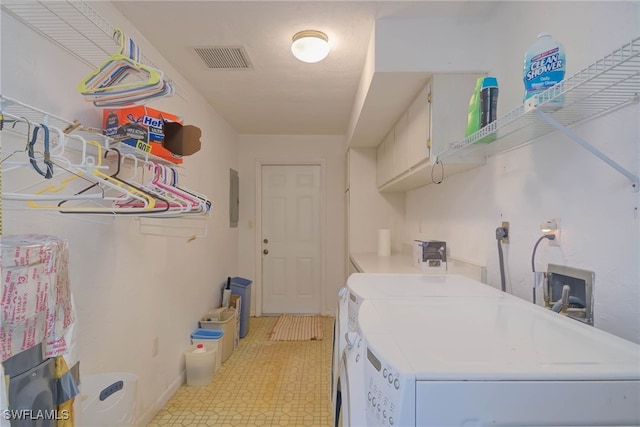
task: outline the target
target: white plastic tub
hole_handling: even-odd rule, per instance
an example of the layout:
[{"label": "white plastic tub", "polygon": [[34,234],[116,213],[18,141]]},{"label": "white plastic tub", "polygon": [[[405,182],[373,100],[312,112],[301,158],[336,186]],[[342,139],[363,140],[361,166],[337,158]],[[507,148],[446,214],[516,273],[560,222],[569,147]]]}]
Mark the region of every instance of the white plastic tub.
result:
[{"label": "white plastic tub", "polygon": [[130,373],[106,373],[102,374],[93,374],[81,375],[79,388],[80,392],[79,397],[81,410],[76,425],[86,427],[111,427],[115,426],[126,427],[135,426],[136,419],[137,375]]},{"label": "white plastic tub", "polygon": [[236,313],[235,309],[226,309],[220,312],[220,320],[200,320],[200,328],[207,329],[212,329],[222,331],[224,332],[222,339],[222,362],[226,361],[233,351],[234,347],[234,340],[236,324]]},{"label": "white plastic tub", "polygon": [[215,373],[216,353],[215,349],[205,347],[205,352],[199,353],[193,353],[197,345],[193,345],[184,351],[186,367],[186,379],[187,385],[197,387],[205,386],[212,382]]},{"label": "white plastic tub", "polygon": [[222,344],[224,335],[223,331],[207,329],[196,329],[191,335],[191,344],[196,345],[200,343],[204,344],[206,348],[216,350],[216,355],[215,372],[221,367],[222,359]]}]

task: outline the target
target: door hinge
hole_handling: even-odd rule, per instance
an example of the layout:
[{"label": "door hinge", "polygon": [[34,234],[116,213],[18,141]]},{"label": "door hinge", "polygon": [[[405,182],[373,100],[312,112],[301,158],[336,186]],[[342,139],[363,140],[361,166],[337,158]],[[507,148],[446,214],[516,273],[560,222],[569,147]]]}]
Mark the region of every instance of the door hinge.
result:
[{"label": "door hinge", "polygon": [[428,93],[427,98],[427,100],[430,104],[432,101],[432,97],[431,93]]}]

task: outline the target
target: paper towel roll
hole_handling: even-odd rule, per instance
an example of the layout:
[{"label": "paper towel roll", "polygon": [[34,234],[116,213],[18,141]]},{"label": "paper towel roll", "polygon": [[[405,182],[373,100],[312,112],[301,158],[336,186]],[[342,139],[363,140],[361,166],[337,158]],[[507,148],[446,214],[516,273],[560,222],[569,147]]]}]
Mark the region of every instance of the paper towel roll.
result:
[{"label": "paper towel roll", "polygon": [[391,249],[390,230],[388,229],[378,229],[378,256],[390,256]]}]

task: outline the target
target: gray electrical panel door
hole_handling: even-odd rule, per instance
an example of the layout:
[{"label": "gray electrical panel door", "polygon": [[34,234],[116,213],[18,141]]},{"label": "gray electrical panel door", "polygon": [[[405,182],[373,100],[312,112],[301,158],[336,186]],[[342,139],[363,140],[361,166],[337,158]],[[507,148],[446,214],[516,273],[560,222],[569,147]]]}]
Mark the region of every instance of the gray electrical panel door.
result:
[{"label": "gray electrical panel door", "polygon": [[230,194],[229,205],[230,223],[230,227],[234,228],[238,226],[239,210],[239,181],[238,172],[230,168]]}]

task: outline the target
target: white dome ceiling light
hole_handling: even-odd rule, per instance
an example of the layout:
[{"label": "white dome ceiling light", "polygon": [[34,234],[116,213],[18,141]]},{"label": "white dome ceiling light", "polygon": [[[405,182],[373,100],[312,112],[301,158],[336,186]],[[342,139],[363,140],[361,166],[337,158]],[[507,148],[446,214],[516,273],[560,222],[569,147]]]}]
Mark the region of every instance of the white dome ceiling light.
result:
[{"label": "white dome ceiling light", "polygon": [[328,55],[330,48],[327,35],[322,32],[314,30],[306,30],[296,33],[293,37],[293,41],[291,46],[291,50],[294,56],[301,61],[309,63],[313,63],[321,61]]}]

